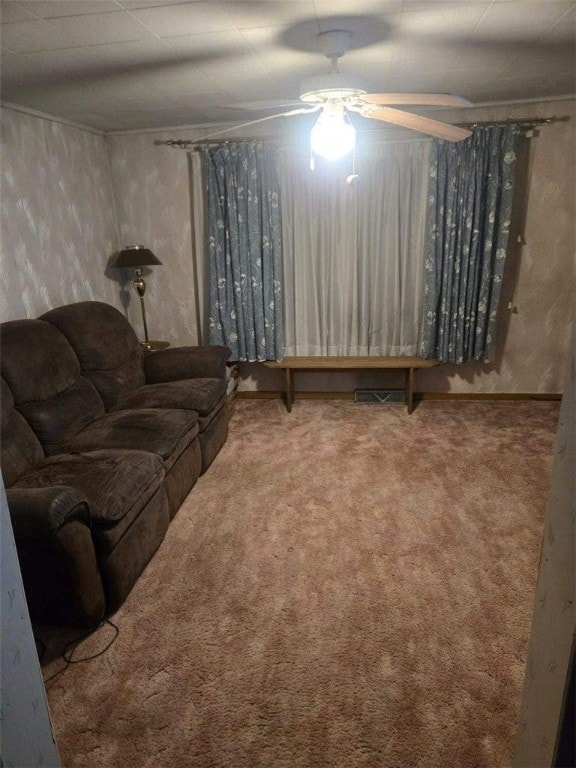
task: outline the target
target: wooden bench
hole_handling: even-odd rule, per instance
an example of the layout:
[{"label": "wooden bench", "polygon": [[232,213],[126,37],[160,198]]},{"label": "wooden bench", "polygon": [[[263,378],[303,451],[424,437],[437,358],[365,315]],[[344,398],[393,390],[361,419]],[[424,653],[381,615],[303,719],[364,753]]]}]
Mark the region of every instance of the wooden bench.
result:
[{"label": "wooden bench", "polygon": [[270,368],[284,369],[286,373],[286,406],[289,413],[291,411],[294,400],[294,371],[301,370],[314,371],[394,369],[405,370],[405,400],[408,413],[412,413],[414,406],[413,399],[414,371],[419,368],[427,368],[436,366],[439,362],[434,359],[424,359],[416,357],[400,356],[387,357],[367,356],[350,357],[336,356],[319,356],[315,357],[287,357],[280,361],[274,362],[266,362],[265,365]]}]

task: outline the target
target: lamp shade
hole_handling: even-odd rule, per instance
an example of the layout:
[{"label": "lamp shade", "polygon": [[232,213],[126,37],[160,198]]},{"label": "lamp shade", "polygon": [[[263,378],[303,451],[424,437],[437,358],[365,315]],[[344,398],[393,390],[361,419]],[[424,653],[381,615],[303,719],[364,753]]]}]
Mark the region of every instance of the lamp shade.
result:
[{"label": "lamp shade", "polygon": [[143,266],[158,265],[163,264],[153,253],[150,249],[140,245],[131,245],[126,247],[118,253],[118,255],[111,266],[115,268],[134,268]]}]

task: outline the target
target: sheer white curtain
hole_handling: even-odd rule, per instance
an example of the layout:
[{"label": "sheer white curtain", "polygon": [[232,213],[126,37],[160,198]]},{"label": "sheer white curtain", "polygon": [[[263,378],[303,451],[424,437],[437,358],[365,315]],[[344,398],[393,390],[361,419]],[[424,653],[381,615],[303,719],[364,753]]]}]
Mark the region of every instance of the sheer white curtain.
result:
[{"label": "sheer white curtain", "polygon": [[357,150],[356,172],[359,176],[355,184],[347,185],[344,180],[351,171],[350,158],[338,164],[318,163],[313,173],[302,150],[288,149],[280,157],[279,168],[282,206],[285,297],[285,356],[351,355],[417,355],[420,317],[430,142],[389,143],[362,147]]}]

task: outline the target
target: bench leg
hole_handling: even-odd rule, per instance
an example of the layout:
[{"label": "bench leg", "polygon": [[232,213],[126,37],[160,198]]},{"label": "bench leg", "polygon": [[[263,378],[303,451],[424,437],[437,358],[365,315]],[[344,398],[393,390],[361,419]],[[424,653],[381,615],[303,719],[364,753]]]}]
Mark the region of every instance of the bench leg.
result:
[{"label": "bench leg", "polygon": [[408,414],[412,413],[414,409],[413,402],[414,371],[414,368],[407,368],[406,371],[405,397],[407,408]]},{"label": "bench leg", "polygon": [[286,368],[286,407],[288,412],[290,413],[292,409],[293,397],[293,372],[291,368]]}]

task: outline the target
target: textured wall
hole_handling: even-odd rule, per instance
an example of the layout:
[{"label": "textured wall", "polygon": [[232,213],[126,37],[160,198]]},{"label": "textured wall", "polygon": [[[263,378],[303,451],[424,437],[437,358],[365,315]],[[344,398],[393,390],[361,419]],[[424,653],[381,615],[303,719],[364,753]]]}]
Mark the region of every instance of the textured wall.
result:
[{"label": "textured wall", "polygon": [[[146,273],[146,309],[150,338],[168,340],[172,343],[189,344],[196,343],[196,332],[188,161],[186,152],[168,147],[157,146],[153,143],[158,139],[174,137],[176,131],[164,134],[134,133],[108,136],[107,140],[121,245],[141,244],[150,248],[163,264]],[[132,301],[130,317],[139,335],[142,336],[141,318]],[[187,130],[186,136],[193,135]]]},{"label": "textured wall", "polygon": [[[155,142],[171,139],[199,139],[213,129],[202,128],[108,135],[107,140],[121,245],[136,243],[149,246],[162,262],[162,266],[154,267],[147,279],[147,295],[146,310],[151,338],[168,340],[173,344],[186,344],[197,343],[197,312],[194,291],[194,271],[191,221],[190,160],[200,161],[196,153],[177,148],[159,145]],[[131,309],[130,318],[140,334],[141,320]],[[266,129],[258,131],[251,129],[250,136],[267,135]],[[234,136],[232,131],[227,138]]]},{"label": "textured wall", "polygon": [[[169,339],[173,344],[196,342],[196,308],[194,299],[188,158],[185,151],[154,144],[165,138],[198,138],[208,132],[204,129],[111,135],[106,138],[4,109],[2,259],[3,276],[2,318],[31,316],[60,303],[93,297],[129,306],[129,316],[141,336],[141,319],[131,286],[122,289],[112,272],[103,275],[107,258],[117,245],[105,149],[107,144],[121,246],[135,242],[150,246],[164,264],[153,269],[147,279],[147,307],[151,337]],[[467,110],[465,119],[496,119],[553,115],[568,119],[543,128],[524,146],[526,177],[519,180],[515,222],[526,244],[512,244],[503,294],[496,359],[489,365],[469,364],[418,373],[416,390],[467,392],[561,392],[571,318],[574,314],[574,239],[575,197],[574,132],[575,102],[566,100]],[[387,383],[373,374],[300,374],[297,384],[298,389],[345,390]],[[243,367],[243,389],[281,389],[283,384],[282,374],[255,364]],[[458,121],[463,114],[438,112],[436,116]],[[517,307],[517,314],[505,310],[509,298]],[[252,127],[249,136],[265,135]],[[277,125],[275,129],[290,134],[288,128]]]},{"label": "textured wall", "polygon": [[109,171],[104,138],[97,134],[2,107],[1,120],[2,185],[0,319],[4,320],[35,316],[59,304],[90,299],[105,300],[120,307],[118,285],[104,275],[107,260],[118,245]]}]

